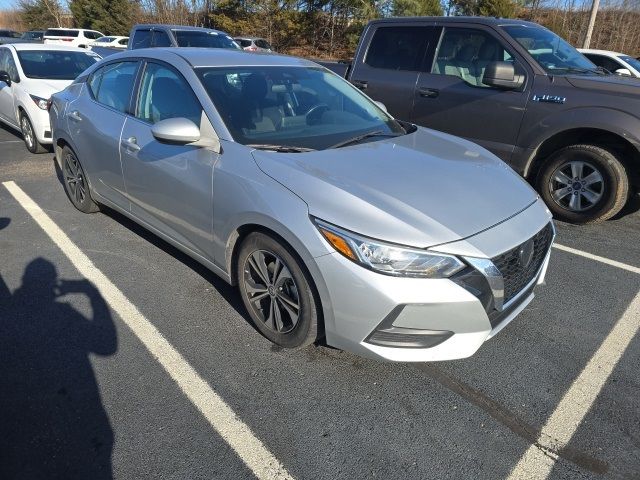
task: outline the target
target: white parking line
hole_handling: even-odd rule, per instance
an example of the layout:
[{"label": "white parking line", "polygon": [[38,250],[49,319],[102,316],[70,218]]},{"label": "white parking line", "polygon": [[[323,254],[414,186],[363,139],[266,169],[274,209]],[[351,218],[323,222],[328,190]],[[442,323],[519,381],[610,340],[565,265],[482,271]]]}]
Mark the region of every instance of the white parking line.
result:
[{"label": "white parking line", "polygon": [[3,140],[5,141],[0,141],[0,144],[7,143],[24,143],[24,141],[22,140]]},{"label": "white parking line", "polygon": [[640,274],[640,268],[617,261],[604,257],[596,255],[580,250],[576,249],[566,246],[555,243],[554,242],[553,247],[559,250],[577,255],[596,261],[610,265],[633,273]]},{"label": "white parking line", "polygon": [[631,341],[640,329],[640,292],[639,292],[580,374],[574,381],[544,426],[537,442],[529,448],[511,472],[509,479],[547,479],[557,459],[549,456],[547,448],[557,449],[559,445],[547,445],[549,438],[557,439],[560,446],[568,444],[604,386]]},{"label": "white parking line", "polygon": [[291,479],[292,477],[280,463],[251,431],[249,427],[237,417],[235,413],[156,328],[92,262],[50,218],[14,181],[2,183],[18,202],[32,217],[84,277],[95,285],[109,305],[138,338],[222,438],[227,442],[251,471],[260,479]]}]

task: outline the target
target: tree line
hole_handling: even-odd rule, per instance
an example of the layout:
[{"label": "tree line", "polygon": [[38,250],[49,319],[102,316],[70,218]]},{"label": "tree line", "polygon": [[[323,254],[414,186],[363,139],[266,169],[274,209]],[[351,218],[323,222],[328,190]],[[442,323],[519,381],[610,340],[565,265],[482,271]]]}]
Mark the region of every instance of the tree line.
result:
[{"label": "tree line", "polygon": [[[265,37],[279,52],[322,58],[348,58],[352,56],[363,28],[370,19],[392,16],[455,15],[479,15],[532,20],[551,29],[579,47],[586,31],[589,3],[581,0],[443,0],[318,0],[69,0],[67,12],[58,0],[20,0],[15,16],[25,29],[39,29],[58,26],[71,26],[94,29],[110,35],[127,35],[132,25],[138,23],[166,23],[201,26],[223,30],[232,35],[251,35]],[[592,48],[612,49],[635,55],[640,54],[640,0],[603,0],[592,39]]]}]

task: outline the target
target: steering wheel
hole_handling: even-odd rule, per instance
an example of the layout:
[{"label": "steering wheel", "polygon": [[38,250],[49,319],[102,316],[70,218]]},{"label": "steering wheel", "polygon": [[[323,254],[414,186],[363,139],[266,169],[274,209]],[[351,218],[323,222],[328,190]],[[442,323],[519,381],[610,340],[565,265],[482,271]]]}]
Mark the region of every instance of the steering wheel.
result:
[{"label": "steering wheel", "polygon": [[312,106],[305,114],[306,120],[307,125],[315,125],[319,123],[323,114],[330,109],[329,106],[323,103]]}]

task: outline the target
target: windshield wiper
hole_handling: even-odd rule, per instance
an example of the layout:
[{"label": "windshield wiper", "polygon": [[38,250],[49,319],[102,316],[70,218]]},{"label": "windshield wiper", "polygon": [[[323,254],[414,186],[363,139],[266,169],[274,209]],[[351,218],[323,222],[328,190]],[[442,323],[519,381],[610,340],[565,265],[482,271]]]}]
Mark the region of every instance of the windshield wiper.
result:
[{"label": "windshield wiper", "polygon": [[343,141],[328,147],[329,149],[338,148],[346,146],[357,143],[363,140],[368,138],[377,136],[394,137],[400,136],[403,134],[387,133],[381,130],[375,130],[354,137]]},{"label": "windshield wiper", "polygon": [[283,153],[301,153],[315,151],[315,149],[303,147],[282,145],[272,144],[246,144],[245,146],[261,150],[266,150],[278,152]]},{"label": "windshield wiper", "polygon": [[560,68],[555,68],[552,70],[561,70],[566,71],[572,73],[594,73],[600,75],[607,75],[606,71],[600,67],[594,68],[594,69],[575,67],[558,67]]}]

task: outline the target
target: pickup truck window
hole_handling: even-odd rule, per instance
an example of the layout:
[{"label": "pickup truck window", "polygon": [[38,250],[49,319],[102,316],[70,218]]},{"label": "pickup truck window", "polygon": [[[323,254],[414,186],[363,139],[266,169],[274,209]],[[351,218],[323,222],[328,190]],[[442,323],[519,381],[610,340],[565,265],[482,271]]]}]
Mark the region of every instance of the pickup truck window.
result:
[{"label": "pickup truck window", "polygon": [[400,27],[380,27],[375,31],[365,58],[365,63],[372,67],[391,70],[420,71],[422,62],[427,45],[429,34],[433,29],[426,27],[419,27],[404,26]]},{"label": "pickup truck window", "polygon": [[210,31],[186,30],[173,30],[173,34],[174,34],[179,47],[221,48],[239,49],[238,44],[230,37],[222,33]]},{"label": "pickup truck window", "polygon": [[544,27],[520,25],[506,25],[501,28],[524,47],[538,64],[548,73],[555,74],[602,74],[594,64],[559,36]]},{"label": "pickup truck window", "polygon": [[249,67],[217,67],[197,68],[196,72],[235,141],[244,144],[277,145],[298,148],[325,149],[360,135],[375,132],[375,136],[369,137],[368,141],[406,133],[400,124],[393,119],[346,81],[322,68],[298,67],[253,66]]},{"label": "pickup truck window", "polygon": [[490,88],[482,83],[484,72],[488,64],[493,61],[506,61],[513,62],[513,57],[507,52],[499,41],[488,33],[477,29],[447,28],[441,41],[431,73],[436,74],[456,76],[469,85]]},{"label": "pickup truck window", "polygon": [[164,31],[158,30],[154,30],[153,35],[152,47],[171,47],[171,42],[168,35]]},{"label": "pickup truck window", "polygon": [[133,36],[132,43],[132,48],[134,49],[147,48],[151,46],[151,42],[152,32],[147,29],[140,29],[135,31]]}]

